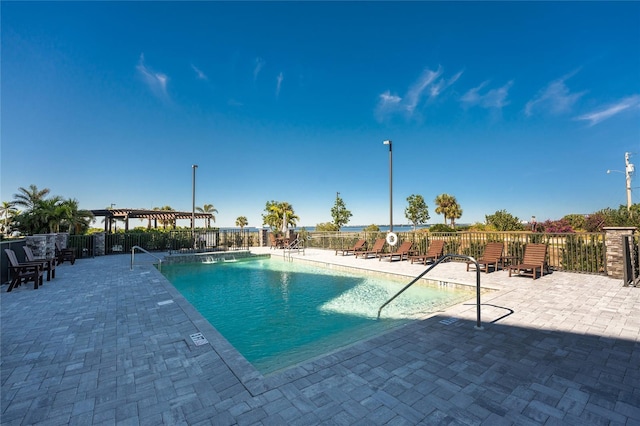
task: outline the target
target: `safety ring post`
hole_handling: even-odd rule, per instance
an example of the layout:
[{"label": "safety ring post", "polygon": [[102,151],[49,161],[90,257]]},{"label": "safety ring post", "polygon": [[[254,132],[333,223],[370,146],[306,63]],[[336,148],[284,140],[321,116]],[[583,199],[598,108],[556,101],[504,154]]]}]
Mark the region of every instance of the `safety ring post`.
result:
[{"label": "safety ring post", "polygon": [[390,246],[394,246],[397,244],[398,240],[398,239],[397,235],[393,232],[389,232],[386,237],[386,241]]}]

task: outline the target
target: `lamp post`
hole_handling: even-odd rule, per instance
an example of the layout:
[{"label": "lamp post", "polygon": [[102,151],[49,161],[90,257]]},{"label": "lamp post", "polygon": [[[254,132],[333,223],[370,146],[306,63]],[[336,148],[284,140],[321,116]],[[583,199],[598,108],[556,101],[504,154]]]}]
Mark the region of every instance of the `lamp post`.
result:
[{"label": "lamp post", "polygon": [[195,178],[196,170],[198,166],[198,165],[193,164],[195,165],[192,165],[192,215],[191,224],[192,236],[194,243],[194,249],[196,249],[195,228]]},{"label": "lamp post", "polygon": [[610,174],[612,172],[616,172],[625,174],[626,185],[627,207],[630,212],[632,204],[632,197],[631,192],[632,188],[631,179],[631,175],[635,172],[634,166],[629,160],[630,156],[630,152],[625,152],[625,170],[624,172],[617,170],[607,170],[607,174]]},{"label": "lamp post", "polygon": [[389,190],[390,196],[389,200],[390,208],[389,215],[390,213],[390,228],[389,232],[393,232],[393,211],[392,202],[393,198],[392,193],[392,140],[386,140],[382,143],[389,146]]}]

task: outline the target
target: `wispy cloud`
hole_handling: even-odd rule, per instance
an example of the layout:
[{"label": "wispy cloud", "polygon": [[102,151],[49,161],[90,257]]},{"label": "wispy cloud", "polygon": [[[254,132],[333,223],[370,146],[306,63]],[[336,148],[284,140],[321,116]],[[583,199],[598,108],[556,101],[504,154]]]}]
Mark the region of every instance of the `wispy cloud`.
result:
[{"label": "wispy cloud", "polygon": [[208,80],[208,79],[207,75],[202,72],[199,68],[192,64],[191,63],[191,68],[193,69],[196,74],[197,78],[201,80]]},{"label": "wispy cloud", "polygon": [[169,79],[168,76],[160,72],[156,72],[149,68],[145,63],[144,54],[141,54],[136,69],[154,95],[164,100],[168,100],[167,85]]},{"label": "wispy cloud", "polygon": [[254,83],[257,79],[259,74],[266,62],[260,57],[255,58],[255,64],[253,73],[254,81]]},{"label": "wispy cloud", "polygon": [[276,98],[279,97],[280,92],[283,79],[283,74],[281,71],[277,77],[276,94]]},{"label": "wispy cloud", "polygon": [[438,96],[447,88],[457,81],[463,72],[459,72],[449,79],[441,78],[443,71],[440,66],[436,71],[425,68],[421,74],[415,82],[411,84],[404,96],[400,96],[387,90],[378,96],[378,101],[375,112],[377,119],[382,120],[391,114],[403,114],[409,118],[413,117],[417,108],[424,99],[432,99]]},{"label": "wispy cloud", "polygon": [[503,86],[499,88],[489,90],[484,93],[480,93],[489,83],[487,80],[478,86],[471,89],[461,97],[461,101],[468,106],[480,106],[486,108],[493,108],[500,109],[509,104],[507,100],[509,89],[513,85],[513,81],[509,81]]},{"label": "wispy cloud", "polygon": [[539,111],[548,112],[557,115],[570,112],[574,105],[587,91],[572,93],[564,82],[574,74],[574,73],[556,80],[552,81],[531,100],[525,106],[525,116],[531,116],[535,112]]},{"label": "wispy cloud", "polygon": [[612,117],[626,110],[633,109],[640,109],[640,95],[632,95],[607,106],[598,109],[589,113],[576,117],[576,120],[581,120],[588,121],[590,126],[592,126]]}]

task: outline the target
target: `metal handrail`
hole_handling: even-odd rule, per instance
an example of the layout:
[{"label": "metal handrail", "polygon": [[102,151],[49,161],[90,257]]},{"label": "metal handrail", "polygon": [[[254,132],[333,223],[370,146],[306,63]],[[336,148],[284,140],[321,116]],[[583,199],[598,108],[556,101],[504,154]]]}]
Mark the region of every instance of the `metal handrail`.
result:
[{"label": "metal handrail", "polygon": [[479,330],[483,329],[481,322],[481,315],[480,280],[480,270],[478,262],[473,257],[464,255],[452,254],[446,254],[439,258],[431,265],[397,293],[387,301],[379,308],[377,318],[380,320],[381,310],[397,297],[439,264],[445,260],[451,258],[462,258],[473,262],[476,266],[476,279],[477,283],[476,286],[477,300],[476,304],[477,308],[477,322],[475,328]]},{"label": "metal handrail", "polygon": [[158,268],[160,272],[161,270],[162,260],[160,257],[156,256],[145,249],[139,246],[136,245],[131,248],[131,259],[130,270],[133,270],[134,261],[135,253],[135,249],[137,249],[148,254],[149,255],[155,258],[159,261]]}]

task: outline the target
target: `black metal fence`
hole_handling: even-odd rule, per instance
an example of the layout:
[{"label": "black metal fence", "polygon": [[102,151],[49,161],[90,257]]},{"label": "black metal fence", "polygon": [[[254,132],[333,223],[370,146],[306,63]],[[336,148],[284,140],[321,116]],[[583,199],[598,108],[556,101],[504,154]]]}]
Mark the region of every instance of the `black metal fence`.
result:
[{"label": "black metal fence", "polygon": [[[412,241],[414,250],[424,253],[432,240],[445,240],[445,253],[469,255],[477,258],[481,256],[487,242],[502,242],[504,246],[504,256],[510,256],[521,259],[527,243],[545,243],[548,247],[548,263],[551,269],[562,271],[595,274],[606,274],[606,254],[603,233],[548,234],[525,232],[462,232],[448,233],[422,232],[418,231],[398,233],[399,244],[406,240]],[[137,232],[108,234],[104,235],[104,254],[128,253],[134,245],[150,251],[193,252],[239,250],[257,246],[261,244],[258,231],[208,229],[210,230],[178,230],[163,232]],[[376,239],[387,237],[385,232],[308,232],[300,231],[300,237],[305,239],[305,247],[318,248],[330,250],[345,249],[353,246],[358,239],[365,238],[371,247]],[[71,235],[67,246],[75,248],[77,257],[90,257],[100,253],[95,235],[81,236]]]},{"label": "black metal fence", "polygon": [[[78,258],[92,257],[98,254],[112,254],[129,253],[134,246],[138,246],[150,251],[189,252],[240,250],[256,245],[257,234],[242,230],[200,230],[196,229],[193,233],[191,230],[176,230],[164,232],[138,232],[92,235],[70,235],[67,246],[74,249]],[[100,242],[103,237],[104,243]]]}]

